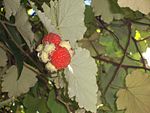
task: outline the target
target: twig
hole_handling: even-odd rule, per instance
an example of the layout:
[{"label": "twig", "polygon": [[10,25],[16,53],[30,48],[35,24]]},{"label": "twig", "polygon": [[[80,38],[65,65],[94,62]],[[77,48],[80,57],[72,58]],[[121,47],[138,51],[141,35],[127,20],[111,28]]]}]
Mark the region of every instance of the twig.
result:
[{"label": "twig", "polygon": [[17,26],[15,24],[7,22],[8,21],[4,21],[0,20],[0,23],[5,24],[12,26]]},{"label": "twig", "polygon": [[147,37],[143,39],[137,40],[135,41],[138,42],[144,41],[150,39],[150,36]]},{"label": "twig", "polygon": [[57,89],[54,82],[52,82],[52,83],[54,87],[53,86],[55,93],[55,99],[64,105],[67,110],[69,113],[73,113],[70,109],[69,104],[70,106],[70,104],[63,101],[61,97],[61,93],[60,90]]},{"label": "twig", "polygon": [[[93,56],[93,58],[104,62],[109,63],[113,65],[118,66],[119,64],[119,63],[112,60],[110,58],[99,55],[100,56]],[[141,66],[137,66],[131,65],[122,64],[121,67],[125,68],[129,68],[138,69],[136,68],[141,69],[145,69],[150,71],[150,68],[145,67]]]},{"label": "twig", "polygon": [[31,58],[33,57],[29,57],[31,56],[25,52],[20,46],[13,38],[11,34],[4,23],[1,23],[6,31],[13,42],[17,47],[25,56],[29,58],[32,63],[34,63],[37,68],[42,72],[43,71],[39,65]]},{"label": "twig", "polygon": [[61,98],[60,94],[59,93],[56,97],[57,100],[64,105],[65,105],[66,108],[69,113],[73,113],[72,112],[69,107],[70,104],[63,101]]},{"label": "twig", "polygon": [[146,70],[146,66],[145,61],[141,52],[140,51],[140,50],[136,41],[134,38],[135,37],[131,37],[133,41],[138,52],[140,54],[143,65],[144,68],[145,66],[145,72]]},{"label": "twig", "polygon": [[128,22],[128,29],[129,33],[128,36],[128,40],[126,44],[125,51],[124,49],[124,54],[119,64],[115,70],[114,74],[112,75],[111,79],[108,83],[104,91],[104,96],[108,90],[109,87],[115,78],[124,60],[127,52],[128,47],[130,43],[131,35],[131,24],[132,23]]},{"label": "twig", "polygon": [[99,23],[103,28],[104,29],[110,33],[115,39],[116,40],[119,47],[124,51],[125,50],[120,43],[119,38],[115,33],[110,30],[105,26],[103,21],[99,18],[95,18],[97,19]]},{"label": "twig", "polygon": [[149,26],[150,26],[150,24],[149,23],[145,23],[133,20],[129,20],[133,23],[142,25]]}]

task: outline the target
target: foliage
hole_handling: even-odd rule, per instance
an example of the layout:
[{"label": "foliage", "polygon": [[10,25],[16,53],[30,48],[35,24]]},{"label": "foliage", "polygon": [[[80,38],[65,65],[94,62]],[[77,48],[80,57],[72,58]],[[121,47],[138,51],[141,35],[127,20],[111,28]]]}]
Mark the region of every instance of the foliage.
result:
[{"label": "foliage", "polygon": [[[1,0],[0,3],[0,66],[0,112],[5,113],[9,112],[18,113],[101,113],[149,113],[150,94],[149,90],[150,85],[149,78],[150,70],[149,63],[150,55],[149,51],[150,41],[150,4],[149,0],[141,0],[137,1],[133,0],[92,0],[91,5],[85,5],[83,0]],[[38,57],[36,49],[40,44],[44,36],[51,32],[61,35],[62,39],[70,41],[72,48],[72,52],[74,51],[70,65],[65,69],[54,72],[48,71]]]}]

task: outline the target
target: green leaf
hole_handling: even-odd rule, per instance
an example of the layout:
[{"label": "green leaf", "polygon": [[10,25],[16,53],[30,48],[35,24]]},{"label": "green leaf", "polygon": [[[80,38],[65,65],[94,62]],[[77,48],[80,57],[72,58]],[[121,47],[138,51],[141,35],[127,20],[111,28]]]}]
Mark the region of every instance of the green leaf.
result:
[{"label": "green leaf", "polygon": [[[105,47],[99,44],[99,34],[96,32],[94,33],[88,38],[83,38],[82,40],[78,41],[78,45],[83,48],[85,48],[90,51],[91,56],[97,56],[99,52],[99,54],[104,54],[105,52]],[[97,52],[95,50],[96,48]]]},{"label": "green leaf", "polygon": [[11,15],[15,15],[18,10],[20,6],[20,0],[10,0],[12,1],[8,0],[4,0],[4,2],[6,13],[5,15],[8,20],[9,20],[9,18]]},{"label": "green leaf", "polygon": [[91,6],[85,6],[85,13],[84,11],[85,16],[85,20],[83,21],[85,21],[85,25],[92,22],[94,25],[94,19],[95,19],[93,11]]},{"label": "green leaf", "polygon": [[10,38],[11,37],[8,38],[5,33],[4,29],[0,26],[0,32],[1,30],[0,35],[0,39],[4,42],[6,42],[4,43],[8,46],[8,50],[9,48],[11,52],[12,52],[15,59],[18,71],[18,79],[21,74],[23,67],[23,56],[21,52],[18,48]]},{"label": "green leaf", "polygon": [[[127,26],[125,25],[121,22],[113,22],[110,28],[117,37],[118,39],[116,39],[116,40],[120,39],[119,40],[120,45],[124,48],[125,48],[127,40],[128,40],[128,36],[129,32]],[[133,41],[134,40],[130,40],[130,43],[128,49],[128,53],[132,53],[133,54],[137,52],[136,46],[135,45]],[[132,36],[134,36],[134,32],[132,32]],[[116,43],[117,45],[118,43],[119,42]]]},{"label": "green leaf", "polygon": [[105,54],[109,56],[117,58],[118,56],[118,58],[122,57],[122,52],[120,48],[118,46],[116,42],[112,36],[107,34],[104,34],[100,36],[99,42],[101,45],[105,47]]},{"label": "green leaf", "polygon": [[23,103],[26,109],[26,113],[38,113],[36,112],[43,113],[48,113],[49,110],[48,109],[46,103],[46,99],[42,98],[40,98],[34,97],[28,94],[29,95],[26,95],[23,101]]},{"label": "green leaf", "polygon": [[64,105],[56,101],[55,93],[53,89],[52,91],[50,91],[47,103],[47,105],[51,111],[53,113],[68,113]]},{"label": "green leaf", "polygon": [[8,69],[7,73],[3,75],[2,90],[4,92],[8,92],[8,96],[11,97],[15,97],[20,96],[20,95],[29,91],[30,87],[34,86],[37,81],[36,74],[32,71],[25,67],[24,67],[22,72],[20,78],[18,79],[17,67],[13,65],[14,66],[12,66]]},{"label": "green leaf", "polygon": [[120,8],[117,2],[117,0],[108,0],[109,4],[110,4],[110,8],[111,12],[116,13],[116,14],[119,13],[123,13],[122,9]]},{"label": "green leaf", "polygon": [[21,0],[21,3],[27,4],[28,0]]},{"label": "green leaf", "polygon": [[[145,31],[149,29],[149,25],[148,24],[150,23],[150,19],[146,18],[142,18],[137,20],[136,19],[135,23],[132,24],[132,29],[139,30],[140,31],[141,30]],[[146,23],[144,24],[138,24],[140,23]],[[148,25],[145,25],[146,24]]]},{"label": "green leaf", "polygon": [[89,51],[84,49],[78,48],[75,52],[75,54],[72,59],[72,61],[70,65],[73,68],[71,69],[66,69],[65,74],[67,75],[65,76],[68,83],[68,93],[70,98],[73,98],[75,95],[75,99],[78,103],[81,108],[83,107],[88,111],[96,112],[97,97],[97,93],[98,87],[97,88],[96,78],[97,66],[94,60],[94,59],[91,58],[90,55]]},{"label": "green leaf", "polygon": [[85,37],[89,37],[90,36],[95,32],[97,27],[95,17],[91,6],[86,6],[85,9],[85,13],[84,11],[85,17],[84,21],[85,23],[86,28],[87,26],[87,30],[85,34]]},{"label": "green leaf", "polygon": [[24,42],[21,36],[20,37],[20,33],[17,31],[16,27],[11,26],[7,25],[7,27],[13,38],[16,42],[18,45],[23,45],[24,43]]},{"label": "green leaf", "polygon": [[[116,76],[115,80],[113,81],[111,85],[108,89],[107,93],[106,93],[103,101],[104,105],[110,106],[108,107],[112,110],[107,112],[109,113],[116,113],[117,111],[115,103],[116,99],[116,97],[115,96],[119,88],[124,86],[124,80],[126,75],[125,70],[121,68],[119,71],[119,72]],[[98,68],[100,69],[98,74],[100,75],[99,78],[99,84],[98,82],[100,89],[102,89],[102,93],[103,92],[111,79],[116,68],[117,67],[112,66],[114,65],[108,64],[103,64],[103,67],[102,65]]]}]

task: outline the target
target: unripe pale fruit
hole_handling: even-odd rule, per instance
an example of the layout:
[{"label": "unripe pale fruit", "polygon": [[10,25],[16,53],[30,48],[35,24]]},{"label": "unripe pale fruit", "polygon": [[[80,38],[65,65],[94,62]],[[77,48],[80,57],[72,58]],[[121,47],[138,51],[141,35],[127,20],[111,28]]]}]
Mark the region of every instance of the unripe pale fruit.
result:
[{"label": "unripe pale fruit", "polygon": [[55,50],[55,45],[53,44],[46,44],[43,50],[44,51],[49,54]]}]

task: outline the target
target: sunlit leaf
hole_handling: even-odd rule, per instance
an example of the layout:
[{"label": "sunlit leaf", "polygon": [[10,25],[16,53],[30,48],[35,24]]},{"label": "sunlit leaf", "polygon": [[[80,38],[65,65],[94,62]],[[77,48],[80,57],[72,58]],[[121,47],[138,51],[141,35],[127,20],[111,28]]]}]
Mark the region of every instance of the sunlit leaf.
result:
[{"label": "sunlit leaf", "polygon": [[132,73],[127,75],[126,80],[126,88],[124,88],[120,89],[117,93],[117,96],[118,98],[116,102],[117,104],[117,108],[120,110],[124,109],[126,110],[125,113],[149,113],[150,111],[150,98],[149,100],[150,92],[150,77],[149,75],[138,70],[134,70]]},{"label": "sunlit leaf", "polygon": [[46,16],[45,17],[45,13],[40,12],[42,11],[37,11],[37,13],[41,21],[49,33],[50,32],[55,32],[55,27],[51,24],[51,20]]},{"label": "sunlit leaf", "polygon": [[113,20],[113,16],[111,10],[110,12],[110,8],[108,0],[92,0],[92,4],[93,10],[95,14],[95,16],[97,16],[101,15],[102,16],[102,20],[103,19],[107,22],[111,22]]},{"label": "sunlit leaf", "polygon": [[96,112],[97,94],[97,92],[98,88],[96,82],[96,78],[95,76],[97,71],[97,67],[95,61],[90,57],[90,53],[86,50],[80,48],[75,51],[75,55],[73,57],[71,64],[70,64],[73,70],[72,71],[67,69],[65,73],[66,73],[66,77],[68,84],[68,93],[70,98],[74,97],[75,95],[75,99],[78,103],[81,108],[83,107],[87,110],[94,112]]},{"label": "sunlit leaf", "polygon": [[16,21],[16,23],[15,23],[18,30],[23,37],[26,42],[30,48],[33,48],[32,44],[31,44],[34,38],[34,34],[31,29],[32,27],[28,19],[28,16],[26,12],[25,8],[21,7],[20,8],[15,17]]},{"label": "sunlit leaf", "polygon": [[118,0],[118,3],[120,7],[128,7],[135,11],[139,10],[140,11],[145,14],[146,14],[150,13],[150,1],[148,0],[137,0],[139,1],[135,0]]},{"label": "sunlit leaf", "polygon": [[113,19],[114,17],[119,18],[121,18],[121,15],[119,14],[114,14],[112,11],[111,7],[112,3],[110,2],[108,1],[110,0],[92,0],[92,3],[93,11],[96,17],[97,16],[101,16],[102,19],[106,22],[110,23]]},{"label": "sunlit leaf", "polygon": [[79,109],[74,112],[76,113],[85,113],[86,112],[85,109]]},{"label": "sunlit leaf", "polygon": [[11,66],[8,70],[8,71],[4,76],[3,74],[4,78],[3,76],[2,91],[4,92],[8,92],[8,96],[11,97],[15,96],[14,97],[20,96],[20,95],[29,91],[30,87],[34,86],[37,81],[36,74],[32,71],[25,67],[24,67],[20,77],[17,81],[18,76],[17,67],[15,66]]},{"label": "sunlit leaf", "polygon": [[20,0],[4,0],[5,9],[6,11],[6,15],[5,15],[8,20],[11,15],[15,15],[18,10],[20,6]]},{"label": "sunlit leaf", "polygon": [[0,56],[1,54],[0,61],[0,66],[5,66],[7,63],[7,58],[6,53],[1,47],[0,49]]},{"label": "sunlit leaf", "polygon": [[[86,29],[84,25],[84,11],[85,7],[84,5],[84,1],[78,0],[60,0],[60,1],[53,3],[54,2],[50,2],[51,4],[51,8],[49,8],[49,11],[46,5],[44,3],[43,8],[44,10],[46,15],[51,15],[50,17],[48,16],[52,21],[52,23],[60,34],[61,34],[63,39],[68,40],[70,41],[72,45],[75,45],[75,42],[83,37],[83,35]],[[54,6],[55,8],[55,9],[53,8]]]}]

